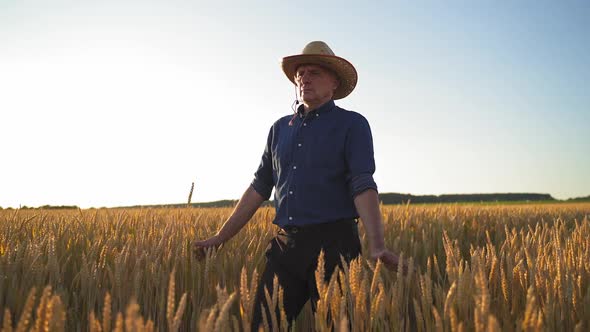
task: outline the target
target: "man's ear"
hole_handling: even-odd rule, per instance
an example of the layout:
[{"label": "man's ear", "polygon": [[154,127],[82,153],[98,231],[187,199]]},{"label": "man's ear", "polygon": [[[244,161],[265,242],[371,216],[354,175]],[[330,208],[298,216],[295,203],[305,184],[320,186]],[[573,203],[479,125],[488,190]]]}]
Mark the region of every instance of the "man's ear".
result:
[{"label": "man's ear", "polygon": [[335,78],[334,81],[334,89],[333,89],[334,91],[337,90],[340,85],[341,82],[340,81],[338,78]]}]

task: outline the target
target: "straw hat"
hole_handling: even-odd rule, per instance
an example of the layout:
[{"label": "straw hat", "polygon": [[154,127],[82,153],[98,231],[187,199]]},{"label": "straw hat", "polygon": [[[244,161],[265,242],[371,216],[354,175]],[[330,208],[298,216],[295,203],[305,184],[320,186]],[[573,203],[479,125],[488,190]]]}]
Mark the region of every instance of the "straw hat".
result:
[{"label": "straw hat", "polygon": [[335,90],[333,98],[335,100],[344,98],[353,91],[357,83],[358,78],[356,70],[350,62],[343,58],[336,56],[327,44],[322,41],[313,41],[306,45],[301,54],[297,55],[289,56],[283,58],[281,63],[283,71],[289,80],[295,84],[294,77],[297,69],[300,65],[307,64],[313,64],[325,67],[335,72],[340,81],[339,87]]}]

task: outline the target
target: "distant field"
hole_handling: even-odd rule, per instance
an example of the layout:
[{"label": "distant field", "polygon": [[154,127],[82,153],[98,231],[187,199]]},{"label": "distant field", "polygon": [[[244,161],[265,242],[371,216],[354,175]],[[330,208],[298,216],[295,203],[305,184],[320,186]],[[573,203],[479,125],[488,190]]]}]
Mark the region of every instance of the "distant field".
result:
[{"label": "distant field", "polygon": [[[27,210],[0,210],[0,314],[3,327],[43,330],[91,331],[172,330],[244,330],[251,318],[255,281],[263,263],[264,250],[277,229],[271,223],[274,213],[271,208],[262,208],[241,233],[202,262],[196,262],[189,252],[190,241],[212,235],[231,212],[230,208],[159,208],[155,209]],[[590,331],[590,203],[550,203],[507,204],[491,203],[382,205],[387,245],[408,260],[417,269],[405,276],[363,259],[354,262],[328,284],[318,285],[322,295],[315,318],[307,307],[296,323],[297,330],[325,331],[352,326],[352,330],[401,331],[411,311],[415,312],[418,331],[519,331],[523,330],[562,331]],[[268,318],[281,324],[281,316]]]},{"label": "distant field", "polygon": [[463,202],[441,203],[434,203],[436,202],[428,203],[414,203],[410,202],[410,204],[414,206],[427,205],[443,205],[450,206],[455,204],[460,205],[483,205],[490,206],[513,205],[534,205],[557,204],[573,204],[586,203],[584,202],[571,202],[565,201],[547,200],[535,201],[519,200],[517,201],[492,201],[470,202]]}]

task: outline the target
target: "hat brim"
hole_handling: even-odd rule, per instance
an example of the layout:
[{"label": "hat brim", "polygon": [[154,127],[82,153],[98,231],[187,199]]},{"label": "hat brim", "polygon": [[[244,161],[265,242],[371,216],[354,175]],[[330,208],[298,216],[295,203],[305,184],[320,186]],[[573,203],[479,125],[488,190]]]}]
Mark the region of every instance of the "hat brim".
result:
[{"label": "hat brim", "polygon": [[358,79],[357,71],[354,66],[347,60],[336,56],[319,54],[303,54],[284,57],[281,64],[283,71],[289,80],[295,84],[294,78],[297,69],[300,65],[307,64],[313,64],[325,67],[336,73],[340,81],[339,87],[335,90],[333,98],[334,100],[341,99],[349,95],[355,89]]}]

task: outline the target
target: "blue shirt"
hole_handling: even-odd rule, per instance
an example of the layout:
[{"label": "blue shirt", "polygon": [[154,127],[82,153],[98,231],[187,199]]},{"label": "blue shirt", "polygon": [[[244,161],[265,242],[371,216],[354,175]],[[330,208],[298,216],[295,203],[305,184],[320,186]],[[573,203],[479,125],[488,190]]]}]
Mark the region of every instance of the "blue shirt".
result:
[{"label": "blue shirt", "polygon": [[275,189],[274,201],[276,212],[274,223],[281,227],[292,225],[299,226],[329,222],[344,219],[359,218],[353,200],[358,194],[368,189],[378,190],[373,178],[375,166],[371,131],[367,120],[358,113],[340,108],[330,101],[304,116],[303,107],[299,107],[297,114],[283,117],[274,123],[270,130],[262,159],[251,186],[265,199],[269,199],[274,186]]}]

